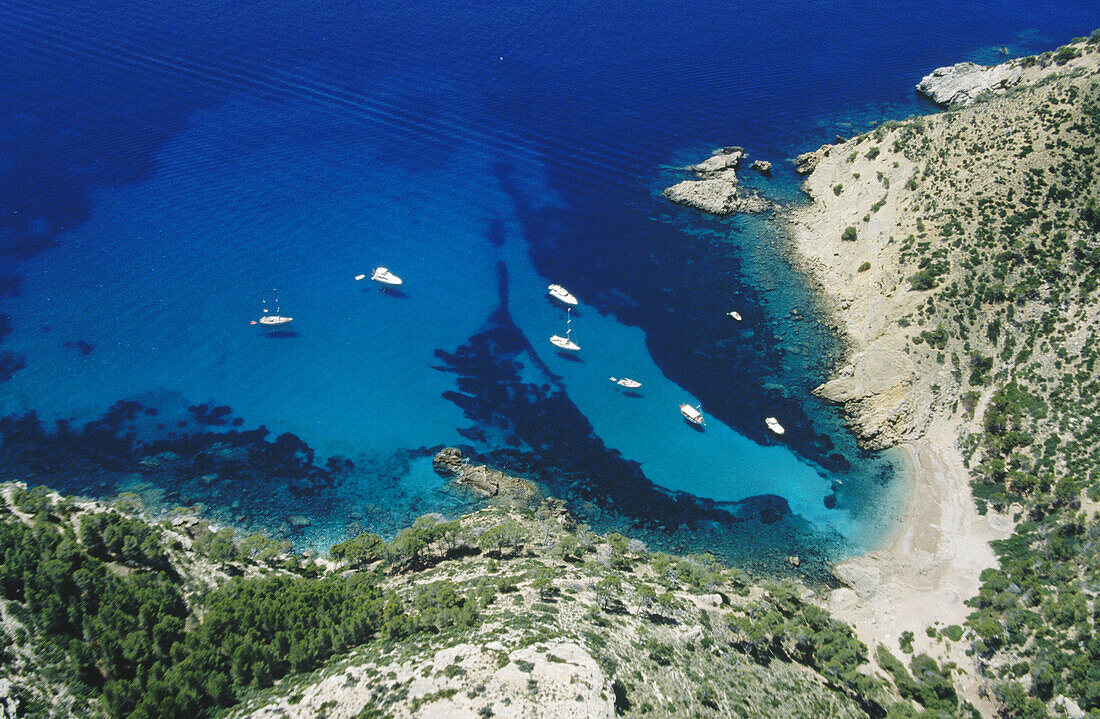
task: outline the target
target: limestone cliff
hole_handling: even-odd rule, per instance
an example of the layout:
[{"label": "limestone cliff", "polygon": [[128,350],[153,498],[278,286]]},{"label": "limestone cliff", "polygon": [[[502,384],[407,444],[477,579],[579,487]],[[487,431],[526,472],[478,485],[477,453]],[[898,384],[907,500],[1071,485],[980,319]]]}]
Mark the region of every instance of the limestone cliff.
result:
[{"label": "limestone cliff", "polygon": [[[988,291],[999,282],[977,263],[982,256],[994,260],[997,233],[1009,231],[1019,244],[1045,243],[1058,224],[1066,225],[1060,243],[1087,240],[1080,226],[1055,219],[1060,208],[1073,220],[1096,183],[1072,189],[1081,167],[1095,162],[1095,139],[1079,98],[1097,97],[1098,44],[1082,42],[1063,52],[1031,62],[1015,61],[999,70],[1020,78],[1009,95],[985,94],[984,101],[953,112],[889,123],[846,142],[824,148],[800,160],[811,171],[803,187],[813,202],[788,214],[795,255],[832,305],[837,326],[850,343],[847,358],[833,378],[816,390],[821,396],[845,406],[852,426],[867,447],[880,448],[920,436],[935,412],[959,412],[961,399],[973,409],[972,391],[982,395],[990,369],[995,372],[1009,336],[988,337],[984,327],[1004,309],[1004,297]],[[1041,316],[1049,303],[1041,284],[1015,295],[1016,311],[1008,319],[1015,323]],[[997,270],[1001,288],[1022,265]],[[1072,194],[1057,204],[1039,193],[1064,192]],[[1030,214],[1012,220],[1022,201]],[[1068,270],[1071,258],[1062,259],[1061,270]]]}]

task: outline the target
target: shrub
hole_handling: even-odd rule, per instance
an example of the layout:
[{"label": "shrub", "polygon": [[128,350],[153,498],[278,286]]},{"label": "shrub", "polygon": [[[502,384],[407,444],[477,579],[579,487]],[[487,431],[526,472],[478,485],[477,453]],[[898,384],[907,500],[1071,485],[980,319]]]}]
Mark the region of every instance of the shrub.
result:
[{"label": "shrub", "polygon": [[1054,63],[1060,66],[1064,65],[1069,61],[1076,58],[1081,54],[1079,49],[1071,46],[1062,46],[1054,56]]},{"label": "shrub", "polygon": [[856,229],[852,226],[848,226],[843,232],[841,236],[841,240],[846,241],[855,241],[857,238],[857,233]]}]

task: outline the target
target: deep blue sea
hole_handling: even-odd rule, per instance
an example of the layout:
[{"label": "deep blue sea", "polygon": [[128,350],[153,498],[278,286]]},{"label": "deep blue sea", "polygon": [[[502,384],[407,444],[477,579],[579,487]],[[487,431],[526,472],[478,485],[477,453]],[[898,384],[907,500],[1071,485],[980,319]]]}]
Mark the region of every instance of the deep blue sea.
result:
[{"label": "deep blue sea", "polygon": [[[96,496],[134,490],[151,506],[201,503],[210,517],[320,548],[363,530],[390,534],[420,514],[462,512],[470,500],[446,491],[429,463],[434,449],[447,444],[538,481],[598,530],[618,529],[664,548],[713,551],[754,570],[775,570],[797,553],[805,571],[873,546],[889,534],[906,494],[906,473],[893,455],[860,452],[836,412],[811,396],[842,349],[824,326],[808,286],[783,260],[781,229],[770,215],[719,220],[667,203],[659,193],[719,146],[736,144],[776,166],[770,179],[744,169],[742,180],[782,203],[803,202],[789,158],[885,120],[935,110],[915,96],[912,85],[933,68],[966,59],[996,63],[1003,44],[1013,56],[1051,49],[1097,26],[1097,3],[899,2],[488,3],[99,0],[6,0],[0,7],[0,402],[7,475]],[[569,326],[582,351],[561,356],[547,340],[566,328],[567,315],[545,296],[549,282],[561,283],[581,299]],[[405,279],[398,293],[353,278],[382,264]],[[281,332],[254,327],[264,300],[295,319]],[[699,433],[679,417],[679,403],[700,404],[708,425]],[[626,374],[644,385],[630,394],[608,380]],[[788,429],[781,439],[764,429],[771,414]]]}]

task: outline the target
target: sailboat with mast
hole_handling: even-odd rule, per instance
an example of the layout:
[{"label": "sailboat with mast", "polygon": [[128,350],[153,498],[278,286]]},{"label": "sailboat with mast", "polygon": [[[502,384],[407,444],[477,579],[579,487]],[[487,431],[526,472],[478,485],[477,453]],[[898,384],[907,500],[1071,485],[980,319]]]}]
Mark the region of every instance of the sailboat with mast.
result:
[{"label": "sailboat with mast", "polygon": [[252,321],[252,324],[258,324],[271,327],[284,325],[292,321],[292,317],[281,315],[277,295],[275,292],[274,299],[274,311],[269,309],[266,297],[262,301],[262,317],[257,321]]},{"label": "sailboat with mast", "polygon": [[574,352],[578,351],[582,348],[572,340],[570,336],[571,332],[571,311],[567,309],[567,329],[564,337],[556,334],[550,336],[550,342],[555,346],[561,350]]}]

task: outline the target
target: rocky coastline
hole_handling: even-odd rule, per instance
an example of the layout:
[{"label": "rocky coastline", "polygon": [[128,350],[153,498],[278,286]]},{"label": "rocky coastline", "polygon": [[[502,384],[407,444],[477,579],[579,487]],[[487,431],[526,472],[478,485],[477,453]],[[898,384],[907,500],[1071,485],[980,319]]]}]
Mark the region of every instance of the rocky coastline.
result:
[{"label": "rocky coastline", "polygon": [[[961,197],[993,195],[998,183],[1028,174],[1027,164],[1016,164],[1058,131],[1033,120],[1035,100],[1024,97],[1029,88],[1065,78],[1095,75],[1098,63],[1096,50],[1081,43],[1037,58],[1015,60],[992,68],[966,63],[934,71],[922,80],[917,89],[939,104],[952,108],[950,113],[885,124],[861,136],[800,155],[795,161],[811,203],[783,213],[793,260],[819,290],[848,349],[831,378],[813,391],[821,397],[843,406],[849,425],[866,448],[896,448],[904,454],[912,476],[912,489],[896,532],[883,548],[834,567],[834,574],[844,586],[831,593],[828,604],[833,613],[852,624],[868,646],[893,645],[907,632],[916,637],[916,648],[967,668],[959,686],[984,716],[997,711],[982,686],[974,656],[924,640],[925,629],[936,624],[962,623],[973,610],[964,603],[978,592],[982,570],[998,565],[989,541],[1010,537],[1015,523],[1005,514],[977,512],[970,485],[971,473],[960,447],[962,438],[980,429],[973,410],[987,402],[993,390],[975,391],[957,357],[963,353],[931,319],[937,292],[954,270],[949,247],[937,250],[937,229]],[[989,166],[974,166],[974,143],[995,143],[1011,161],[989,152]],[[1018,145],[1007,139],[1025,128]],[[972,323],[984,328],[993,316]],[[943,170],[928,159],[935,154]],[[953,226],[942,234],[950,239]]]},{"label": "rocky coastline", "polygon": [[984,99],[1006,95],[1016,88],[1029,86],[1038,81],[1077,71],[1080,67],[1088,65],[1087,54],[1083,52],[1082,43],[1073,43],[1057,50],[1039,55],[1013,59],[997,65],[987,66],[972,62],[962,62],[936,69],[921,79],[916,86],[917,91],[941,107],[955,109],[967,107]]}]

